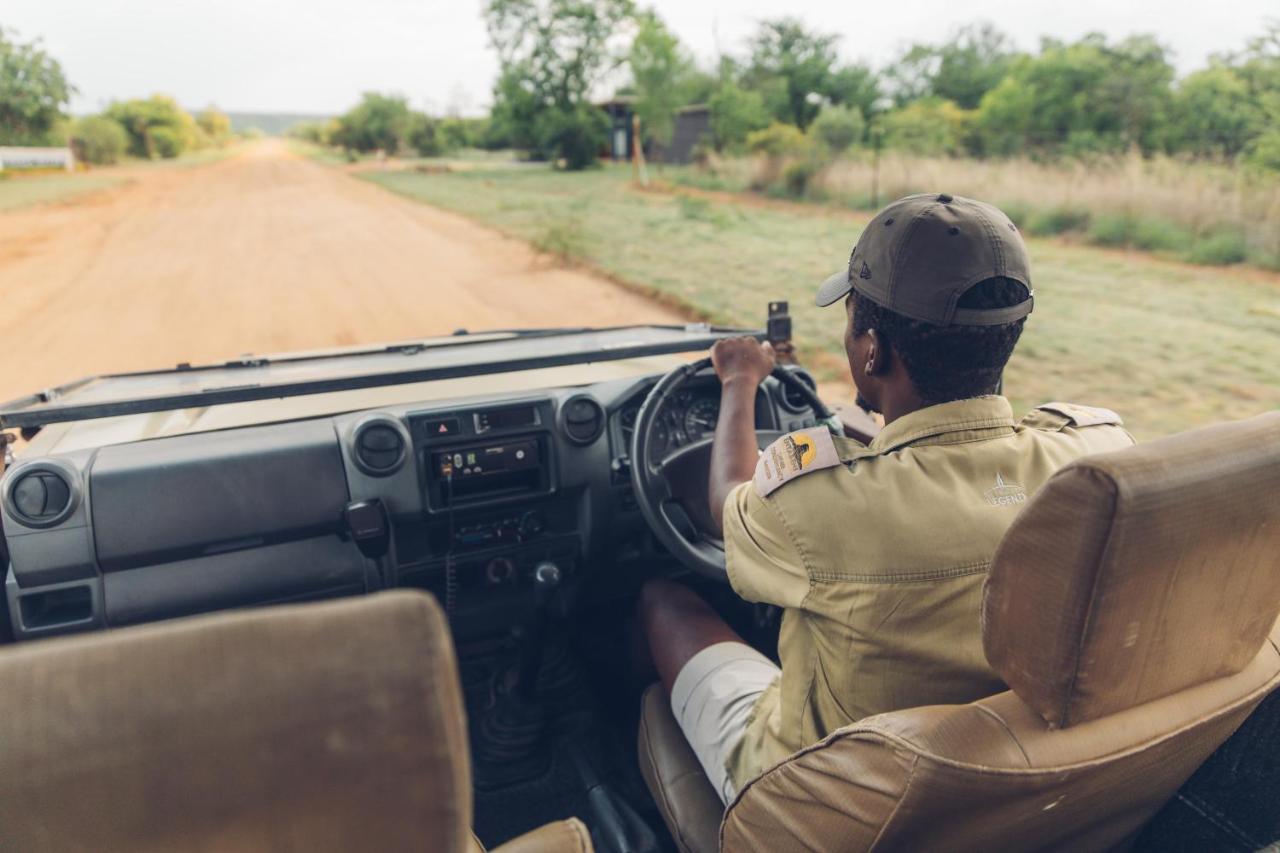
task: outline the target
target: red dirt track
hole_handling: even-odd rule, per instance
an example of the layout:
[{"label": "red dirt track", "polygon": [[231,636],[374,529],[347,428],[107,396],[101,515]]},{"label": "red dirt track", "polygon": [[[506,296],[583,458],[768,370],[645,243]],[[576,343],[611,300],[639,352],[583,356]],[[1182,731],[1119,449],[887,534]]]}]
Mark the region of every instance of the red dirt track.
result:
[{"label": "red dirt track", "polygon": [[171,367],[177,363],[221,361],[238,355],[411,339],[455,330],[682,321],[673,311],[589,273],[555,268],[524,245],[456,216],[400,197],[293,154],[279,140],[268,140],[210,166],[139,171],[127,186],[63,203],[0,213],[0,402],[91,374]]}]

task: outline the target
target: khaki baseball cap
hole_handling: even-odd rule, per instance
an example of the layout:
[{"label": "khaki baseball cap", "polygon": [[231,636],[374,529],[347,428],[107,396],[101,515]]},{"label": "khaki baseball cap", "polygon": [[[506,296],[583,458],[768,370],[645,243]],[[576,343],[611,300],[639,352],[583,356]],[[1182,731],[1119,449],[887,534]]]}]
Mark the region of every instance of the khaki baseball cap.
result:
[{"label": "khaki baseball cap", "polygon": [[[854,290],[879,305],[903,316],[941,326],[950,325],[988,326],[1010,323],[1031,314],[1033,303],[1029,260],[1020,232],[1007,216],[992,204],[943,193],[911,195],[900,199],[883,208],[865,228],[852,252],[848,267],[823,282],[815,300],[821,308],[835,303]],[[1027,286],[1029,297],[1018,305],[992,309],[957,308],[958,299],[972,286],[993,277],[1008,277]]]}]

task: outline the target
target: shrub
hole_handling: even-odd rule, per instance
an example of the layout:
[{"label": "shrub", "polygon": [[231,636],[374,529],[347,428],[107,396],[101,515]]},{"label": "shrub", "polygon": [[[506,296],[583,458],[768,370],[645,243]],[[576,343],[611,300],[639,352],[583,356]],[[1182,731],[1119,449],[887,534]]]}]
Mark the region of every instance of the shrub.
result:
[{"label": "shrub", "polygon": [[1140,249],[1150,251],[1170,251],[1182,249],[1191,244],[1193,237],[1186,229],[1165,219],[1150,217],[1139,217],[1133,222],[1131,238],[1132,245]]},{"label": "shrub", "polygon": [[1132,242],[1134,231],[1134,220],[1131,215],[1106,213],[1093,217],[1088,232],[1089,241],[1098,245],[1115,247],[1128,245]]},{"label": "shrub", "polygon": [[747,138],[747,149],[753,153],[762,154],[771,157],[783,157],[804,154],[808,148],[808,139],[796,126],[774,122],[766,128],[750,133]]},{"label": "shrub", "polygon": [[832,155],[839,155],[862,141],[866,123],[860,110],[843,106],[831,106],[823,109],[809,130]]},{"label": "shrub", "polygon": [[153,156],[169,159],[179,156],[184,151],[184,141],[179,131],[173,128],[161,126],[151,129],[148,135]]},{"label": "shrub", "polygon": [[1246,261],[1248,254],[1245,237],[1240,231],[1223,229],[1204,236],[1192,242],[1189,249],[1184,255],[1185,259],[1193,263],[1209,265],[1229,265]]},{"label": "shrub", "polygon": [[80,160],[93,165],[108,165],[116,163],[124,154],[128,143],[127,135],[119,123],[104,116],[91,116],[79,120],[74,125],[71,136],[71,144]]},{"label": "shrub", "polygon": [[970,120],[970,113],[951,102],[937,99],[922,99],[887,114],[883,120],[886,147],[929,156],[954,155],[960,153]]},{"label": "shrub", "polygon": [[787,195],[797,198],[804,197],[808,191],[812,180],[819,170],[817,164],[809,160],[798,160],[787,165],[783,171],[783,182]]},{"label": "shrub", "polygon": [[536,122],[536,130],[540,147],[561,162],[566,170],[580,170],[596,164],[600,150],[607,140],[609,121],[604,111],[586,103],[580,103],[568,110],[547,110],[540,114]]},{"label": "shrub", "polygon": [[1024,231],[1036,235],[1050,236],[1073,232],[1084,232],[1089,228],[1090,214],[1088,210],[1071,207],[1054,207],[1025,216]]}]

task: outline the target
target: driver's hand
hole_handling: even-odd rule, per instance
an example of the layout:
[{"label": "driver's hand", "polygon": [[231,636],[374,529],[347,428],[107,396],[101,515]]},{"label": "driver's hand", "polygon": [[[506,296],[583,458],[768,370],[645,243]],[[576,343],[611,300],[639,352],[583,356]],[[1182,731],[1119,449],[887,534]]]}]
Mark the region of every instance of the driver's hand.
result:
[{"label": "driver's hand", "polygon": [[718,340],[711,348],[710,355],[715,371],[723,385],[727,385],[731,382],[747,382],[753,387],[758,386],[773,370],[776,362],[774,350],[768,342],[762,344],[753,337],[737,337]]}]

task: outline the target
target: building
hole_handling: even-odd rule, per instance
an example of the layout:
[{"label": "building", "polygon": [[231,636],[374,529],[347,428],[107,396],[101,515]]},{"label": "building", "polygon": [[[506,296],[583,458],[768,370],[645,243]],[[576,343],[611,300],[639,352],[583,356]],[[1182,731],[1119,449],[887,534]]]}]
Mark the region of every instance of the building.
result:
[{"label": "building", "polygon": [[[710,116],[709,107],[705,105],[691,105],[677,110],[672,138],[668,146],[659,146],[650,139],[644,142],[644,156],[651,161],[673,164],[684,164],[692,161],[695,149],[702,140],[710,137]],[[596,105],[610,116],[609,139],[600,157],[617,162],[626,162],[632,158],[634,105],[636,100],[635,96],[620,95]]]}]

